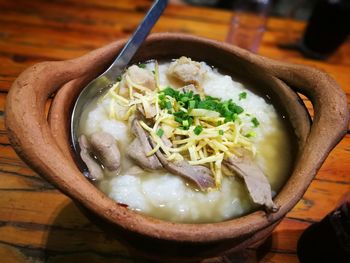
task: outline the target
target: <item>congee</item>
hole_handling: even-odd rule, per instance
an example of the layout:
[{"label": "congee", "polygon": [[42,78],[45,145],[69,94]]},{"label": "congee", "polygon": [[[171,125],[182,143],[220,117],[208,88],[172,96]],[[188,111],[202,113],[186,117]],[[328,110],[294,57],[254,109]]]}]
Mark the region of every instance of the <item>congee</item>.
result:
[{"label": "congee", "polygon": [[285,119],[269,102],[238,81],[203,62],[198,62],[186,57],[181,57],[175,60],[161,63],[154,60],[128,67],[123,75],[116,77],[116,83],[105,93],[85,107],[79,126],[79,143],[81,150],[80,154],[88,169],[87,176],[95,182],[97,186],[111,198],[130,209],[149,216],[174,222],[191,223],[217,222],[240,216],[260,208],[273,212],[278,209],[272,199],[286,180],[292,166],[291,141],[285,125]]}]

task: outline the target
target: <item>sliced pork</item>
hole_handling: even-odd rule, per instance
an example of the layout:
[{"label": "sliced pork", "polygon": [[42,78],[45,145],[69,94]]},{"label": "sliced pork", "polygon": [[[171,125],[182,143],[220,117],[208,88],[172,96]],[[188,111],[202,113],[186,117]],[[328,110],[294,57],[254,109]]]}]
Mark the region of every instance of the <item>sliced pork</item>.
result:
[{"label": "sliced pork", "polygon": [[183,56],[183,57],[180,58],[171,63],[169,67],[167,72],[168,76],[170,76],[186,84],[193,84],[197,86],[199,85],[203,77],[204,71],[201,67],[201,63],[193,61],[189,58]]},{"label": "sliced pork", "polygon": [[87,175],[89,179],[94,180],[99,180],[103,179],[103,171],[101,167],[97,162],[97,160],[93,158],[90,154],[91,150],[90,145],[85,135],[81,135],[78,140],[79,145],[81,150],[80,153],[81,158],[84,162],[88,168],[89,172]]},{"label": "sliced pork", "polygon": [[154,170],[162,168],[162,166],[158,159],[155,155],[147,156],[147,153],[151,151],[152,147],[149,142],[147,133],[140,125],[137,119],[132,120],[131,130],[136,137],[129,146],[127,150],[128,156],[137,164],[143,168],[147,169]]},{"label": "sliced pork", "polygon": [[153,74],[149,71],[145,69],[139,67],[139,66],[134,65],[129,67],[126,74],[130,79],[132,82],[136,84],[147,88],[151,90],[154,90],[156,87],[155,78]]},{"label": "sliced pork", "polygon": [[174,174],[182,177],[189,180],[199,187],[200,190],[205,190],[215,187],[215,183],[213,178],[212,173],[209,168],[199,165],[191,165],[186,161],[168,161],[164,155],[159,151],[157,151],[156,154],[161,163],[165,169]]},{"label": "sliced pork", "polygon": [[259,167],[254,163],[252,158],[248,152],[244,151],[241,157],[231,157],[227,159],[224,163],[227,167],[233,171],[242,178],[245,183],[249,193],[254,203],[262,205],[266,207],[268,211],[276,212],[278,209],[272,199],[271,187],[265,175]]},{"label": "sliced pork", "polygon": [[97,156],[98,159],[103,165],[106,168],[110,171],[117,171],[120,167],[121,163],[120,154],[115,138],[111,134],[104,132],[97,132],[92,134],[89,141],[91,146],[92,153]]}]

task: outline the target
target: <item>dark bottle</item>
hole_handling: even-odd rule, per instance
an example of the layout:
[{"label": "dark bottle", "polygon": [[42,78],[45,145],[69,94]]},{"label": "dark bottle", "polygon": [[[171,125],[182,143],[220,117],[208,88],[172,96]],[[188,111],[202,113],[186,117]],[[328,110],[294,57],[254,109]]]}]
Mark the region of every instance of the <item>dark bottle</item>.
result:
[{"label": "dark bottle", "polygon": [[301,263],[327,262],[342,263],[346,263],[350,262],[350,192],[344,199],[343,203],[336,209],[319,222],[312,225],[304,231],[299,240],[297,249],[298,257]]},{"label": "dark bottle", "polygon": [[325,59],[335,51],[346,39],[350,31],[350,0],[318,0],[310,18],[301,42],[301,49],[306,56],[318,59]]}]

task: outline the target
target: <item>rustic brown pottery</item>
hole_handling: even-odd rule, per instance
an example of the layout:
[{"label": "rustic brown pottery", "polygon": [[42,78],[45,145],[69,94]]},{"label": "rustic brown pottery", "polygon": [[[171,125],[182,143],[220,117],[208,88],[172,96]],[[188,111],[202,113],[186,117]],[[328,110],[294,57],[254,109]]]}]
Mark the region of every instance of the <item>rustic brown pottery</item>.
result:
[{"label": "rustic brown pottery", "polygon": [[[264,210],[259,210],[242,217],[218,223],[204,224],[182,224],[163,221],[136,213],[110,199],[83,176],[75,164],[71,151],[69,133],[70,127],[69,123],[72,106],[79,91],[108,66],[125,43],[123,39],[76,59],[57,62],[45,62],[34,65],[22,73],[13,84],[7,98],[6,113],[6,124],[10,140],[18,155],[34,170],[83,207],[106,225],[117,230],[119,236],[133,247],[142,251],[146,256],[162,258],[170,257],[180,259],[189,258],[194,259],[216,255],[228,250],[235,251],[246,247],[266,237],[302,196],[332,148],[340,141],[347,131],[349,117],[347,101],[343,92],[334,80],[321,71],[308,67],[288,64],[261,57],[223,43],[188,35],[163,33],[150,36],[138,52],[133,61],[144,61],[150,59],[176,58],[183,55],[206,62],[259,87],[258,92],[268,95],[283,112],[291,128],[297,146],[294,164],[290,177],[274,200],[280,208],[277,213],[267,214]],[[314,109],[314,117],[312,122],[305,107],[296,92],[306,95],[312,102]],[[45,113],[45,106],[49,98],[56,93],[48,118]]]}]

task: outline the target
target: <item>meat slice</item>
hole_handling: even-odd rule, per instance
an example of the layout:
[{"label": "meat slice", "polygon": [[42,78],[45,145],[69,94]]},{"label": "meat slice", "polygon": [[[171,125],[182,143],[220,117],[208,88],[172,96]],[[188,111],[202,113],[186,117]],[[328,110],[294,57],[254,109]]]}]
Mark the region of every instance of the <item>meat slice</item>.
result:
[{"label": "meat slice", "polygon": [[85,135],[81,135],[78,140],[79,145],[81,150],[80,153],[81,158],[86,165],[89,171],[89,173],[85,175],[90,179],[93,180],[99,180],[103,179],[103,171],[101,167],[97,162],[90,154],[91,150],[90,145]]},{"label": "meat slice", "polygon": [[162,168],[162,166],[158,159],[155,155],[147,156],[146,154],[152,150],[152,147],[148,139],[148,135],[140,125],[137,119],[134,119],[132,122],[131,129],[136,137],[129,146],[127,150],[128,156],[137,164],[143,168],[147,169],[154,170]]},{"label": "meat slice", "polygon": [[121,162],[120,161],[120,153],[118,148],[116,142],[115,138],[110,134],[105,132],[97,132],[92,134],[89,141],[90,141],[91,148],[92,152],[98,159],[103,165],[106,168],[110,171],[117,171],[120,167]]},{"label": "meat slice", "polygon": [[231,157],[224,161],[224,163],[227,167],[233,171],[243,179],[245,183],[249,193],[254,203],[259,204],[265,206],[268,211],[276,212],[278,209],[274,202],[272,200],[271,188],[269,183],[265,175],[259,167],[253,161],[251,155],[247,151],[243,151],[243,155],[240,157]]},{"label": "meat slice", "polygon": [[145,169],[156,170],[162,168],[162,166],[159,161],[154,155],[148,157],[147,158],[146,153],[152,150],[150,148],[147,152],[148,147],[144,148],[143,145],[138,138],[135,138],[131,143],[128,148],[127,151],[128,155],[136,164]]},{"label": "meat slice", "polygon": [[204,166],[198,165],[191,165],[186,161],[178,161],[172,162],[167,160],[163,154],[159,151],[157,151],[156,154],[161,163],[165,169],[174,174],[182,177],[189,180],[199,187],[202,191],[215,186],[215,183],[210,169]]},{"label": "meat slice", "polygon": [[[159,149],[156,153],[156,155],[161,163],[165,169],[174,174],[182,177],[189,180],[199,187],[200,190],[204,190],[216,186],[210,169],[204,166],[198,165],[190,165],[186,160],[180,161],[168,161],[164,155],[163,155]],[[168,139],[163,138],[164,143],[167,144],[170,142]],[[151,145],[155,146],[155,142],[151,141]]]},{"label": "meat slice", "polygon": [[136,84],[147,88],[151,90],[154,90],[156,87],[155,78],[153,74],[149,71],[145,69],[139,67],[135,65],[133,65],[129,67],[127,71],[127,75],[130,79],[130,80]]},{"label": "meat slice", "polygon": [[199,85],[204,73],[199,62],[192,61],[191,59],[183,56],[171,63],[169,67],[167,72],[168,76],[174,77],[176,79],[181,81],[186,84],[194,84],[198,86]]}]

